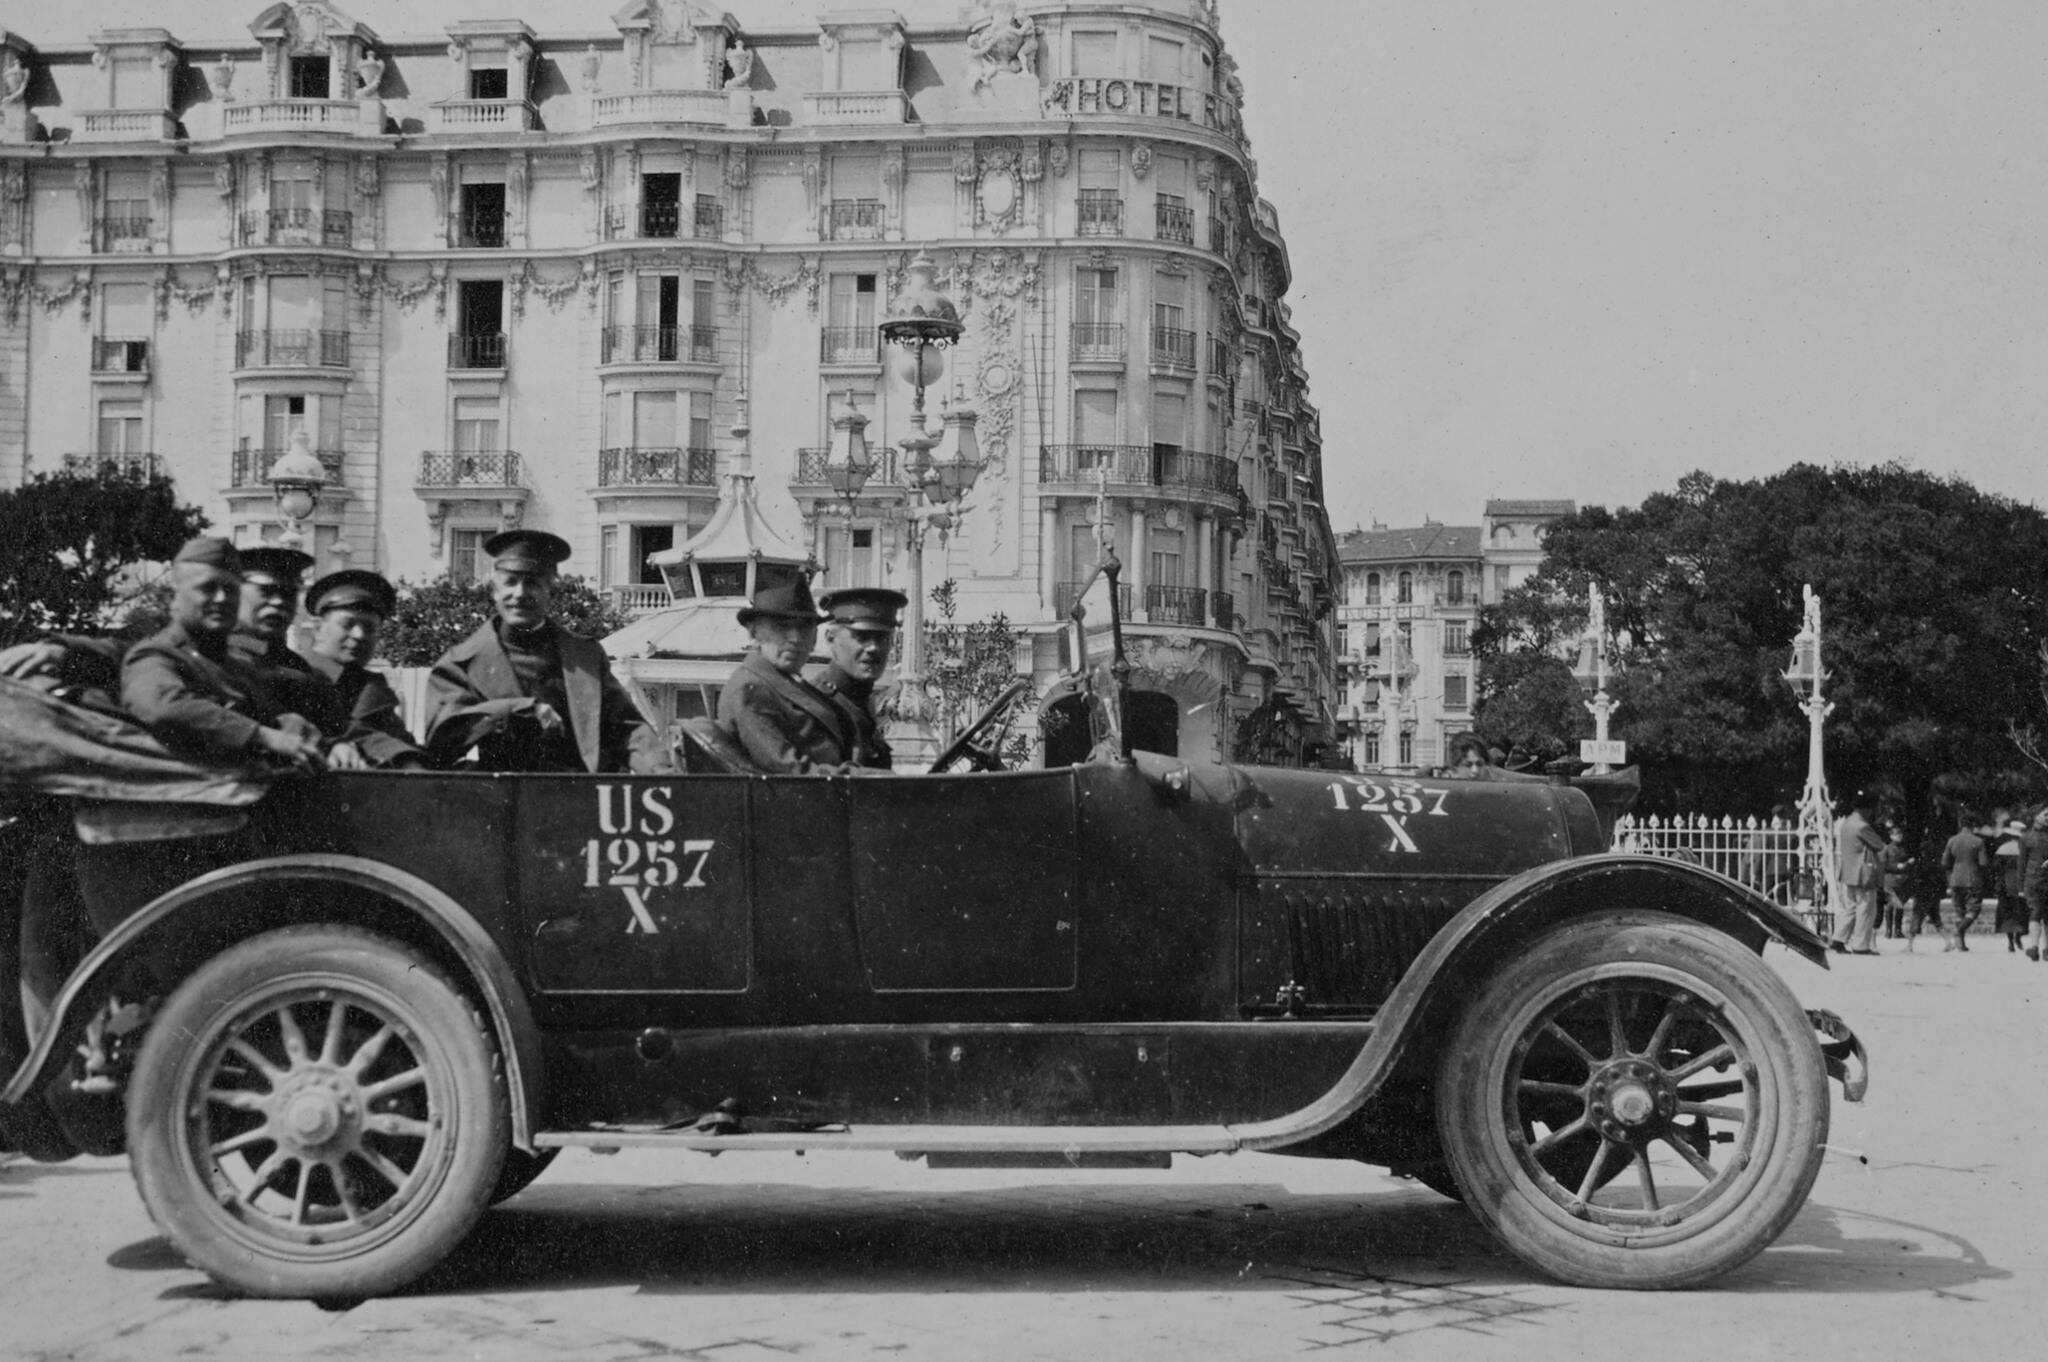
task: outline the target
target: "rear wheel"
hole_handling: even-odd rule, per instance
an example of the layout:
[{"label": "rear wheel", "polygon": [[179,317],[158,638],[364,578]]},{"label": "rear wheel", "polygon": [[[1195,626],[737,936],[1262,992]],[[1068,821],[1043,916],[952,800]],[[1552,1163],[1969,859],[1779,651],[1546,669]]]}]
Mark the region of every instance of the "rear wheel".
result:
[{"label": "rear wheel", "polygon": [[194,1264],[225,1284],[252,1295],[350,1299],[391,1292],[436,1264],[472,1228],[499,1177],[509,1140],[508,1100],[493,1045],[477,1012],[431,963],[408,949],[365,932],[335,927],[293,927],[242,942],[200,968],[171,995],[148,1030],[128,1092],[128,1143],[138,1187],[155,1221]]},{"label": "rear wheel", "polygon": [[1437,1089],[1439,1137],[1467,1204],[1511,1251],[1544,1272],[1579,1285],[1647,1289],[1695,1286],[1736,1267],[1771,1243],[1801,1208],[1819,1171],[1830,1116],[1824,1062],[1809,1021],[1775,973],[1731,937],[1682,919],[1645,912],[1604,916],[1567,925],[1544,937],[1485,982],[1465,1013],[1441,1062]]}]

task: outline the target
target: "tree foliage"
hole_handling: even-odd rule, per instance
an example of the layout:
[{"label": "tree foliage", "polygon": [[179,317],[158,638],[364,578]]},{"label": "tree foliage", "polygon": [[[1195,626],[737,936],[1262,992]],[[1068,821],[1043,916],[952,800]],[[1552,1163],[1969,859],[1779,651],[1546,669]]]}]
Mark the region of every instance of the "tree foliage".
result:
[{"label": "tree foliage", "polygon": [[[931,717],[948,743],[1020,676],[1014,655],[1020,635],[1001,612],[981,621],[959,621],[957,582],[949,578],[927,592],[933,611],[923,622],[925,688],[936,712]],[[1029,755],[1029,726],[1018,722],[1031,711],[1032,703],[1028,695],[1010,712],[1010,729],[1002,749],[1006,761],[1016,765]]]},{"label": "tree foliage", "polygon": [[1916,823],[1933,815],[1933,797],[1992,800],[2017,794],[2028,776],[2010,735],[2043,724],[2038,652],[2048,633],[2048,516],[2007,498],[1896,465],[1824,468],[1802,463],[1761,481],[1724,481],[1699,472],[1630,509],[1589,508],[1552,524],[1540,574],[1483,612],[1472,642],[1482,661],[1481,732],[1553,710],[1558,742],[1590,733],[1590,719],[1555,702],[1557,661],[1584,626],[1588,582],[1602,591],[1616,672],[1609,691],[1621,704],[1611,729],[1645,772],[1644,808],[1659,812],[1756,808],[1797,793],[1804,776],[1807,723],[1782,675],[1802,616],[1802,585],[1811,584],[1822,601],[1829,781],[1835,793],[1882,791]]},{"label": "tree foliage", "polygon": [[[397,609],[380,634],[380,652],[394,666],[429,666],[494,615],[489,584],[458,581],[446,574],[421,583],[397,582]],[[562,576],[556,582],[550,615],[558,624],[586,637],[601,638],[623,627],[630,619],[611,599],[578,576]]]},{"label": "tree foliage", "polygon": [[200,533],[209,523],[197,507],[179,504],[170,478],[129,473],[109,463],[90,473],[70,472],[37,475],[19,487],[0,492],[0,645],[48,631],[93,632],[114,623],[125,597],[134,591],[130,569],[171,559],[184,541]]}]

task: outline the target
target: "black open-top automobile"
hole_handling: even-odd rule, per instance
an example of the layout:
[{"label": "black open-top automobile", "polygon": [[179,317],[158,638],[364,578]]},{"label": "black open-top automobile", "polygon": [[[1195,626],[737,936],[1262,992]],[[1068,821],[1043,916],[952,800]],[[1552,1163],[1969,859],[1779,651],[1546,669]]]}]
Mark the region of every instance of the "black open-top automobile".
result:
[{"label": "black open-top automobile", "polygon": [[[1173,1155],[1257,1150],[1385,1164],[1465,1203],[1517,1256],[1563,1281],[1606,1287],[1671,1288],[1709,1281],[1767,1247],[1802,1207],[1822,1163],[1832,1073],[1856,1099],[1866,1078],[1861,1046],[1836,1017],[1803,1009],[1760,952],[1771,941],[1824,967],[1825,944],[1783,909],[1729,880],[1682,862],[1608,854],[1601,788],[1190,764],[1112,747],[1077,767],[870,778],[771,777],[719,771],[715,752],[674,777],[332,773],[215,805],[27,796],[19,779],[6,841],[1,1122],[14,1146],[44,1158],[125,1150],[149,1212],[181,1253],[227,1286],[256,1295],[356,1298],[400,1289],[449,1253],[489,1205],[529,1184],[560,1147],[891,1150],[949,1165],[1166,1167]],[[39,1000],[19,942],[23,879],[45,901],[115,883],[142,901]]]}]

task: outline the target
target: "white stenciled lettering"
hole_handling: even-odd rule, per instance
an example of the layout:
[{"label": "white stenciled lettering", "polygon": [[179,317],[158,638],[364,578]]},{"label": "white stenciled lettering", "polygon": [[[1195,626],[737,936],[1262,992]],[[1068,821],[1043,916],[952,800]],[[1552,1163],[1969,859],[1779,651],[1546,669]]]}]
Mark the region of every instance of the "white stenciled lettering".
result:
[{"label": "white stenciled lettering", "polygon": [[[627,787],[600,783],[597,787],[598,805],[598,821],[601,832],[611,835],[622,835],[632,831],[633,813],[632,791]],[[615,819],[613,795],[615,790],[619,796]]]},{"label": "white stenciled lettering", "polygon": [[1445,806],[1450,792],[1447,787],[1428,792],[1433,796],[1433,802],[1429,810],[1429,816],[1447,816]]},{"label": "white stenciled lettering", "polygon": [[629,839],[617,838],[608,843],[605,848],[605,859],[614,870],[607,882],[610,886],[619,887],[635,884],[638,879],[638,866],[642,853],[641,845]]},{"label": "white stenciled lettering", "polygon": [[673,790],[666,786],[648,786],[641,791],[643,816],[640,830],[643,834],[654,837],[665,836],[675,828],[675,818],[669,802],[672,798]]},{"label": "white stenciled lettering", "polygon": [[651,887],[674,885],[679,877],[679,870],[674,858],[676,844],[673,839],[663,840],[651,840],[645,843],[646,867],[642,874],[643,881]]},{"label": "white stenciled lettering", "polygon": [[626,930],[628,934],[659,934],[659,928],[649,909],[648,905],[639,888],[631,885],[620,885],[631,915]]},{"label": "white stenciled lettering", "polygon": [[1389,783],[1392,794],[1392,812],[1405,815],[1421,812],[1423,805],[1422,801],[1423,787],[1412,781],[1397,780]]},{"label": "white stenciled lettering", "polygon": [[711,839],[690,839],[683,842],[683,853],[685,857],[693,856],[697,859],[691,867],[689,878],[684,881],[683,888],[705,888],[704,870],[715,844]]},{"label": "white stenciled lettering", "polygon": [[1384,850],[1391,852],[1417,853],[1419,849],[1405,827],[1406,815],[1382,814],[1382,819],[1392,834],[1392,839]]}]

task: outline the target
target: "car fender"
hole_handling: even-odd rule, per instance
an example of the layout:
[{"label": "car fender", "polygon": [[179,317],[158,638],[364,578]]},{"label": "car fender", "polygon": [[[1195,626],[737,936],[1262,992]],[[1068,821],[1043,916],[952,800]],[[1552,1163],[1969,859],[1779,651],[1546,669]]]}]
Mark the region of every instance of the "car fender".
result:
[{"label": "car fender", "polygon": [[[515,1145],[530,1150],[541,1119],[544,1073],[540,1033],[525,994],[509,962],[480,923],[449,895],[417,876],[373,860],[338,854],[301,854],[243,862],[203,874],[145,905],[99,942],[67,980],[29,1056],[0,1093],[0,1103],[16,1103],[48,1081],[48,1072],[58,1062],[57,1043],[95,1006],[124,958],[157,929],[202,911],[220,895],[259,884],[267,888],[294,882],[313,882],[364,890],[408,913],[429,928],[455,958],[487,1010],[504,1065]],[[248,936],[293,919],[258,917],[250,922]]]},{"label": "car fender", "polygon": [[1353,1114],[1377,1092],[1426,1037],[1446,1035],[1462,999],[1471,996],[1478,979],[1536,934],[1559,923],[1598,912],[1656,909],[1735,935],[1757,950],[1769,939],[1827,968],[1827,943],[1783,907],[1731,879],[1685,861],[1643,855],[1605,854],[1546,863],[1504,880],[1472,901],[1433,937],[1376,1014],[1372,1036],[1336,1084],[1314,1103],[1272,1120],[1232,1127],[1246,1149],[1272,1149],[1323,1135]]}]

